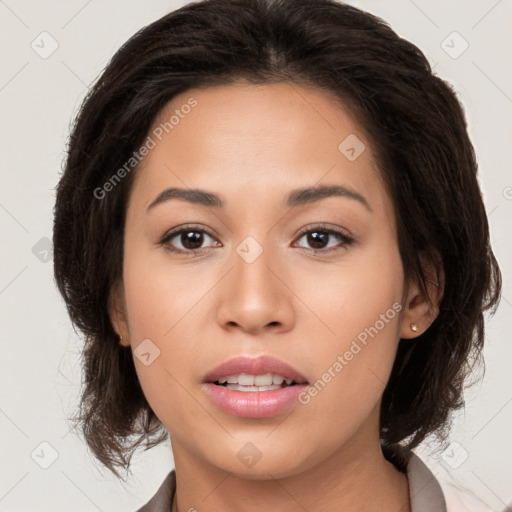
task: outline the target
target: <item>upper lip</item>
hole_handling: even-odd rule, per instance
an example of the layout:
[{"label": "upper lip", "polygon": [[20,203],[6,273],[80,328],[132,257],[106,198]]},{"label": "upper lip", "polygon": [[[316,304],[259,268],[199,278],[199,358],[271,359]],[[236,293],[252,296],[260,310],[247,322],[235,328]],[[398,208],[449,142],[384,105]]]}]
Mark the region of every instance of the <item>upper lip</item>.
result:
[{"label": "upper lip", "polygon": [[307,383],[306,378],[291,366],[275,357],[265,355],[256,357],[239,356],[225,361],[214,368],[204,377],[204,382],[211,383],[218,381],[221,377],[226,377],[230,375],[238,375],[243,373],[253,375],[259,375],[270,374],[279,375],[285,378],[290,379],[299,384],[303,384]]}]

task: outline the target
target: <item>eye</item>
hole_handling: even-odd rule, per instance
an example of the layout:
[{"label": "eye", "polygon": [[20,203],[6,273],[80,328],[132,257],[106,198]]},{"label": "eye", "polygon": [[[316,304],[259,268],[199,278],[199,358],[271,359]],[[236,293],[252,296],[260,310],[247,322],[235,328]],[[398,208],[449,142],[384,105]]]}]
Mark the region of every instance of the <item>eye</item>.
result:
[{"label": "eye", "polygon": [[[166,250],[173,252],[184,254],[195,255],[202,253],[205,249],[203,245],[207,239],[211,239],[215,241],[211,246],[219,246],[219,243],[209,231],[193,226],[186,226],[174,229],[164,235],[159,244],[165,246]],[[322,224],[301,232],[298,240],[304,238],[313,247],[302,247],[317,253],[328,253],[339,250],[353,243],[355,239],[345,233],[340,229],[336,229]],[[329,249],[329,242],[333,239],[333,234],[338,243]]]},{"label": "eye", "polygon": [[[330,252],[338,250],[353,243],[355,239],[340,230],[324,225],[319,225],[302,232],[299,239],[306,237],[306,242],[312,246],[310,249],[314,252]],[[338,240],[338,244],[333,247],[326,249],[334,236]]]},{"label": "eye", "polygon": [[[201,229],[194,226],[185,226],[167,233],[164,236],[159,243],[166,246],[166,249],[173,252],[184,253],[201,253],[204,249],[202,246],[206,239],[209,238],[213,239],[213,235],[201,228]],[[171,243],[175,238],[175,242]]]}]

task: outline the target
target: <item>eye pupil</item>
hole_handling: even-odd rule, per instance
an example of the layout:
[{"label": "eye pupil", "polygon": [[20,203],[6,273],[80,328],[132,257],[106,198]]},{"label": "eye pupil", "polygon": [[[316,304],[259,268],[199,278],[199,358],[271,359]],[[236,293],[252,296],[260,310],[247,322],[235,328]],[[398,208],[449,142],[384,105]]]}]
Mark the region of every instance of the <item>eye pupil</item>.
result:
[{"label": "eye pupil", "polygon": [[[327,238],[329,235],[328,233],[317,231],[312,231],[307,235],[309,244],[316,249],[325,247],[325,246],[327,242]],[[319,238],[323,238],[324,239],[319,241]]]},{"label": "eye pupil", "polygon": [[[203,240],[203,234],[197,231],[187,231],[182,233],[181,238],[181,242],[186,249],[193,250],[198,248],[202,246]],[[192,246],[189,245],[192,244]]]}]

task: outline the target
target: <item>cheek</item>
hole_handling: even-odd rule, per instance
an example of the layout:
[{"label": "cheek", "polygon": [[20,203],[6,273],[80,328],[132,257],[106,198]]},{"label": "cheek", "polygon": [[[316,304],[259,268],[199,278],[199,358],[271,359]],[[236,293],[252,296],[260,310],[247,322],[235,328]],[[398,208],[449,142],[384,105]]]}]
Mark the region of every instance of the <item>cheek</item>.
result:
[{"label": "cheek", "polygon": [[192,274],[181,265],[171,262],[170,258],[161,247],[136,247],[136,244],[130,244],[130,239],[127,237],[123,276],[129,323],[130,333],[135,342],[139,342],[145,338],[166,341],[170,340],[175,332],[181,328],[180,323],[186,318],[194,317],[195,311],[195,306],[208,289],[206,278],[197,277],[192,285],[191,281],[198,273]]},{"label": "cheek", "polygon": [[[399,252],[393,240],[383,237],[378,243],[374,243],[368,248],[348,250],[345,257],[333,264],[322,264],[310,261],[302,266],[297,272],[293,280],[294,291],[315,314],[319,322],[320,334],[327,340],[349,341],[378,322],[378,330],[382,332],[383,338],[392,337],[398,332],[399,316],[396,310],[401,308],[393,305],[401,303],[403,292],[403,270]],[[339,349],[335,342],[326,345]]]},{"label": "cheek", "polygon": [[308,393],[301,398],[302,403],[309,408],[309,415],[325,415],[325,410],[329,410],[331,428],[334,436],[341,423],[353,433],[362,423],[378,403],[388,380],[394,361],[399,339],[403,285],[403,271],[399,251],[393,243],[383,241],[373,247],[371,251],[362,251],[328,276],[316,273],[320,281],[327,284],[328,289],[322,291],[317,285],[313,293],[322,320],[329,328],[330,332],[325,335],[321,343],[315,343],[315,352],[310,364],[315,370],[315,380]]},{"label": "cheek", "polygon": [[166,425],[165,416],[173,417],[177,407],[181,407],[179,416],[183,416],[182,406],[187,403],[187,396],[180,385],[185,383],[186,372],[193,368],[196,357],[192,347],[192,337],[186,326],[194,323],[200,309],[194,307],[207,290],[206,285],[191,286],[178,266],[169,264],[161,250],[142,248],[127,235],[123,275],[128,324],[135,366],[140,383],[145,395],[153,410]]}]

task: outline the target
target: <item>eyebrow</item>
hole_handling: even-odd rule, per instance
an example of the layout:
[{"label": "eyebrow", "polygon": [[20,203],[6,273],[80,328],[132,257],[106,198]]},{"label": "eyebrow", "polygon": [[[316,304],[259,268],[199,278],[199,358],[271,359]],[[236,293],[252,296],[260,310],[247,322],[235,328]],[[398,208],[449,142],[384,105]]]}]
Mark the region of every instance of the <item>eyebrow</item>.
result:
[{"label": "eyebrow", "polygon": [[[309,187],[292,190],[284,201],[283,206],[291,208],[301,205],[316,202],[329,197],[343,197],[355,200],[362,204],[369,212],[373,211],[366,199],[359,193],[349,187],[341,185],[319,185],[321,186]],[[158,205],[174,199],[180,199],[195,204],[205,206],[211,208],[221,209],[226,206],[226,202],[222,197],[215,193],[200,189],[188,189],[172,187],[161,192],[151,203],[147,208],[147,213]]]}]

